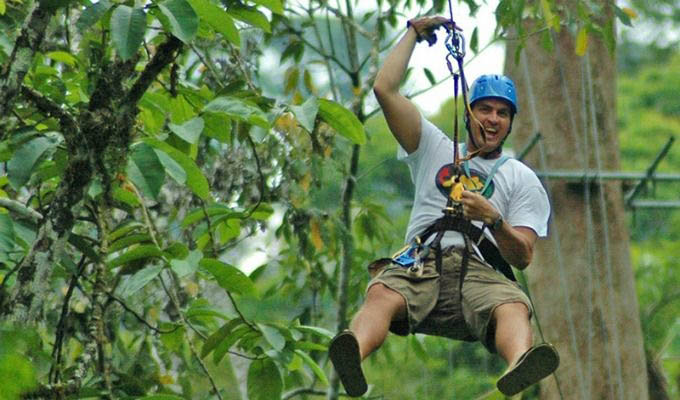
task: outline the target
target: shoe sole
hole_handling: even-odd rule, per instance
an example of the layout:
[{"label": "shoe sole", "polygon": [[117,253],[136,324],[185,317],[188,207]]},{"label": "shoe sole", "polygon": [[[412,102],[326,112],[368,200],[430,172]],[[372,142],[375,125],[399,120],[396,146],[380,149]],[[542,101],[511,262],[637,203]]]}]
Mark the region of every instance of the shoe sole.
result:
[{"label": "shoe sole", "polygon": [[349,331],[344,331],[337,335],[331,342],[329,348],[329,357],[348,395],[354,397],[358,397],[364,394],[367,390],[367,384],[361,368],[361,363],[359,346],[355,336]]},{"label": "shoe sole", "polygon": [[513,396],[517,394],[553,373],[559,365],[559,356],[552,345],[546,343],[533,347],[527,351],[513,368],[502,376],[497,383],[497,387],[500,392],[507,396]]}]

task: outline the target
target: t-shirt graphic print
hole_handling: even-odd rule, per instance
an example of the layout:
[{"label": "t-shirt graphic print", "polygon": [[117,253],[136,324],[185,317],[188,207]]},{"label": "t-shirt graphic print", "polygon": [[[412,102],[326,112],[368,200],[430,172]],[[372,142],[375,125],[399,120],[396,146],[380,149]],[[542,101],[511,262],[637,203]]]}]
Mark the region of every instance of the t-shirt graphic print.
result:
[{"label": "t-shirt graphic print", "polygon": [[[455,181],[456,173],[455,164],[451,163],[441,167],[437,173],[435,179],[437,188],[443,196],[448,197]],[[461,181],[465,189],[470,191],[479,192],[484,188],[484,185],[488,177],[487,175],[475,169],[469,169],[469,176],[465,175],[466,174],[461,175]],[[494,192],[494,184],[492,180],[482,195],[487,198],[491,198]]]}]

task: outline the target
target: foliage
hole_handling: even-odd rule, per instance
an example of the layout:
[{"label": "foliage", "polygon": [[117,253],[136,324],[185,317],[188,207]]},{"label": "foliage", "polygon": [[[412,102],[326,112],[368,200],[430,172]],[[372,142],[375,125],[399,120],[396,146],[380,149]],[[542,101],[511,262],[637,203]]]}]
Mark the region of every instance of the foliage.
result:
[{"label": "foliage", "polygon": [[[616,20],[628,26],[632,26],[632,20],[637,17],[636,11],[628,7],[620,7],[614,2],[600,2],[588,0],[578,0],[567,6],[553,0],[542,0],[534,2],[505,0],[500,0],[496,9],[497,28],[496,32],[500,37],[509,38],[512,31],[512,38],[520,41],[515,54],[515,63],[519,60],[520,53],[529,37],[537,34],[541,35],[541,42],[546,49],[550,50],[554,49],[553,38],[553,32],[558,32],[566,28],[575,35],[574,53],[581,56],[585,54],[588,44],[589,36],[595,35],[606,43],[609,49],[613,53],[616,46],[617,36],[615,25]],[[528,19],[543,22],[534,25],[533,31],[527,31],[526,25],[522,22]],[[616,19],[608,18],[609,15],[614,15]]]},{"label": "foliage", "polygon": [[[677,361],[680,350],[678,343],[678,296],[677,289],[680,278],[677,260],[680,214],[676,209],[635,209],[629,217],[632,237],[631,249],[636,275],[637,291],[639,298],[641,318],[648,356],[662,367],[671,399],[680,393],[678,382],[680,375],[680,365]],[[676,137],[680,131],[680,116],[676,96],[668,95],[680,89],[675,71],[680,67],[680,59],[676,53],[670,56],[665,63],[660,64],[655,60],[642,65],[632,73],[620,75],[618,83],[618,109],[622,168],[626,170],[641,171],[647,167],[671,136]],[[678,182],[659,182],[647,188],[643,196],[655,200],[678,201]],[[676,143],[658,167],[660,173],[677,173],[680,164],[679,153]],[[628,59],[628,55],[624,53],[621,57]]]},{"label": "foliage", "polygon": [[[32,350],[17,353],[4,346],[0,360],[4,377],[12,364],[16,369],[16,388],[2,393],[14,399],[28,390],[36,397],[71,396],[125,397],[157,394],[157,398],[239,398],[237,370],[231,367],[233,358],[245,359],[250,398],[277,398],[287,389],[316,381],[327,384],[326,372],[317,363],[331,333],[302,323],[304,307],[287,314],[275,309],[275,317],[262,313],[265,303],[276,309],[286,297],[285,283],[280,286],[276,263],[248,276],[225,260],[225,253],[262,227],[274,213],[273,203],[289,204],[306,189],[295,182],[313,151],[330,151],[335,132],[357,144],[365,141],[364,128],[354,113],[332,100],[309,95],[301,105],[266,98],[256,83],[259,50],[256,43],[283,23],[283,5],[279,0],[248,3],[233,1],[224,4],[205,0],[170,0],[145,3],[81,2],[60,5],[11,3],[1,19],[6,28],[2,35],[3,88],[9,88],[0,144],[2,167],[0,179],[0,264],[2,276],[2,315],[14,324],[3,328],[3,346],[21,342],[21,325],[40,326],[41,336],[15,348]],[[26,37],[44,37],[44,42],[25,41]],[[13,72],[19,79],[19,87],[12,87]],[[290,265],[299,254],[291,251]]]}]

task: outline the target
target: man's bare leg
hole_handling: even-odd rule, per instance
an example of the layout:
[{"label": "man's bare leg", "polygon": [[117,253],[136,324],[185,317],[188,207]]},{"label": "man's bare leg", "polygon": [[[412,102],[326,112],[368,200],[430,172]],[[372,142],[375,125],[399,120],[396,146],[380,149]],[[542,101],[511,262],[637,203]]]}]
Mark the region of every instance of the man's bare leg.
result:
[{"label": "man's bare leg", "polygon": [[355,335],[359,343],[361,358],[362,361],[375,350],[381,346],[387,336],[390,324],[393,319],[402,319],[406,317],[406,304],[404,298],[398,293],[378,282],[370,287],[363,305],[353,319],[350,325],[350,329]]},{"label": "man's bare leg", "polygon": [[503,304],[497,307],[494,311],[493,317],[495,322],[495,338],[496,348],[499,354],[505,359],[509,366],[513,366],[517,361],[532,345],[532,333],[529,318],[529,312],[525,304],[517,302]]},{"label": "man's bare leg", "polygon": [[331,342],[329,349],[329,356],[348,395],[355,397],[363,395],[367,389],[367,384],[361,368],[361,362],[384,342],[388,332],[391,321],[395,318],[404,318],[406,314],[406,307],[405,300],[396,292],[386,287],[382,284],[376,284],[369,288],[366,300],[352,321],[350,331],[344,331],[338,334]]},{"label": "man's bare leg", "polygon": [[509,363],[509,369],[497,382],[498,389],[507,396],[512,396],[522,391],[553,373],[559,365],[559,356],[554,347],[546,342],[532,347],[532,336],[528,309],[523,303],[509,303],[497,307],[493,316],[496,326],[495,338],[497,351]]}]

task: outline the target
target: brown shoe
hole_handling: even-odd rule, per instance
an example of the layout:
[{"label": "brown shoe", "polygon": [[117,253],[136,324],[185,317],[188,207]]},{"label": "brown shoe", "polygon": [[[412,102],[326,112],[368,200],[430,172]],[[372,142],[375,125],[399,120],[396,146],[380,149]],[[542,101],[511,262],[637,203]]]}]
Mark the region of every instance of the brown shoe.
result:
[{"label": "brown shoe", "polygon": [[361,368],[361,359],[358,341],[353,333],[349,330],[345,330],[337,335],[332,340],[329,347],[329,357],[348,395],[354,397],[362,396],[367,390],[367,384]]},{"label": "brown shoe", "polygon": [[500,392],[507,396],[512,396],[519,393],[534,384],[553,373],[557,368],[559,364],[559,355],[553,346],[547,343],[543,343],[533,347],[523,354],[520,358],[497,382],[497,387]]}]

